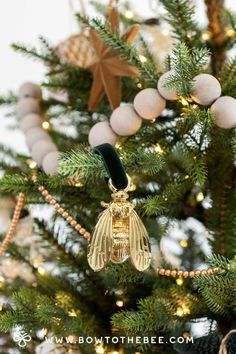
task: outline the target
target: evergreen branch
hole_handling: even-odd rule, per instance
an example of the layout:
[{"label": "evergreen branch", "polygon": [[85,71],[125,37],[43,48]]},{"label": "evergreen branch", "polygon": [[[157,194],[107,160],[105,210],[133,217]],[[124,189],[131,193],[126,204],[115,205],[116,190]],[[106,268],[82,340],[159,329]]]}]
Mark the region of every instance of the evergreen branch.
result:
[{"label": "evergreen branch", "polygon": [[60,60],[48,43],[43,37],[40,37],[40,39],[42,47],[40,51],[35,47],[25,46],[24,44],[20,43],[14,43],[12,44],[12,48],[16,51],[24,55],[41,61],[44,63],[51,65],[56,65],[60,64]]},{"label": "evergreen branch", "polygon": [[221,76],[222,95],[228,95],[232,97],[236,98],[236,57],[233,57],[235,58],[229,60],[224,66],[221,72],[220,78]]},{"label": "evergreen branch", "polygon": [[197,34],[201,31],[199,31],[197,23],[195,19],[194,8],[190,4],[188,0],[161,0],[160,2],[162,3],[167,11],[167,14],[165,18],[172,27],[176,38],[182,42],[185,42],[188,46],[192,46],[192,42],[195,38],[197,41]]},{"label": "evergreen branch", "polygon": [[16,96],[15,95],[11,90],[6,96],[1,96],[0,99],[0,105],[7,105],[7,106],[11,105],[15,105],[17,100]]},{"label": "evergreen branch", "polygon": [[101,178],[106,175],[105,168],[103,163],[101,157],[93,153],[88,147],[83,146],[75,151],[71,151],[67,153],[62,154],[62,157],[59,164],[59,174],[62,174],[63,176],[67,176],[85,179],[85,180],[94,178],[95,175],[97,178]]},{"label": "evergreen branch", "polygon": [[196,75],[202,71],[209,58],[209,51],[204,48],[196,48],[192,51],[183,43],[181,43],[176,46],[171,55],[171,68],[174,69],[174,73],[170,75],[164,86],[170,89],[175,89],[179,95],[187,97],[191,94],[192,84],[193,79]]},{"label": "evergreen branch", "polygon": [[121,54],[121,57],[137,68],[142,76],[147,80],[155,86],[158,78],[158,75],[155,68],[148,62],[142,63],[134,47],[127,43],[116,33],[112,31],[110,25],[106,21],[105,25],[100,19],[92,19],[91,21],[86,17],[84,17],[77,13],[78,20],[91,28],[96,31],[99,36],[104,42],[107,46]]}]

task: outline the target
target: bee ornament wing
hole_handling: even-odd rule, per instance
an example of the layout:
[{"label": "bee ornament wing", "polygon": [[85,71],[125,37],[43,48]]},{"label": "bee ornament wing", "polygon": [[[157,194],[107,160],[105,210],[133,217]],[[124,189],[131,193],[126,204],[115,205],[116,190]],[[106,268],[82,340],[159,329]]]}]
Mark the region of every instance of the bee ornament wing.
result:
[{"label": "bee ornament wing", "polygon": [[88,256],[87,256],[90,267],[95,271],[100,271],[105,265],[110,258],[111,249],[112,241],[112,217],[111,212],[109,208],[104,211],[101,214],[93,232],[89,246]]},{"label": "bee ornament wing", "polygon": [[135,211],[136,210],[131,210],[130,215],[129,233],[130,243],[130,252],[131,260],[137,270],[142,271],[146,270],[150,266],[151,260],[151,251],[150,247],[148,234],[146,229],[143,223]]}]

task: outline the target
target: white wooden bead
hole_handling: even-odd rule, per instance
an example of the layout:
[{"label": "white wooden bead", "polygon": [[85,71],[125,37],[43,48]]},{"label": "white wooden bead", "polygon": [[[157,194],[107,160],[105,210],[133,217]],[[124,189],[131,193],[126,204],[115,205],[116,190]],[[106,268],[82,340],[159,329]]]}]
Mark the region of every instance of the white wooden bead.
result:
[{"label": "white wooden bead", "polygon": [[44,158],[48,153],[53,151],[57,151],[57,148],[53,142],[45,140],[38,140],[32,147],[32,151],[31,156],[32,154],[32,158],[38,165],[42,165],[42,162]]},{"label": "white wooden bead", "polygon": [[35,113],[30,113],[32,114],[28,114],[22,118],[20,122],[20,126],[21,130],[25,133],[32,128],[39,127],[40,127],[42,123],[41,116]]},{"label": "white wooden bead", "polygon": [[148,88],[141,91],[135,96],[134,103],[134,108],[136,111],[143,119],[152,120],[158,117],[165,108],[166,104],[165,98],[164,100],[155,88]]},{"label": "white wooden bead", "polygon": [[56,173],[58,168],[59,151],[53,151],[49,153],[44,157],[44,158],[42,162],[42,167],[44,171],[47,175],[52,175]]},{"label": "white wooden bead", "polygon": [[141,118],[134,109],[132,104],[123,104],[122,105],[114,110],[112,114],[110,119],[110,123],[112,128],[115,133],[121,136],[129,136],[135,134],[140,128],[142,124],[142,120]]},{"label": "white wooden bead", "polygon": [[118,137],[112,129],[108,121],[103,121],[105,122],[99,122],[94,125],[90,130],[88,140],[89,140],[89,144],[93,147],[97,146],[101,144],[108,143],[112,145],[116,143]]},{"label": "white wooden bead", "polygon": [[223,96],[219,98],[212,104],[211,109],[211,111],[214,117],[215,123],[218,127],[228,129],[232,128],[236,126],[236,99],[233,98],[229,96]]},{"label": "white wooden bead", "polygon": [[51,139],[48,133],[40,127],[36,127],[32,128],[27,131],[25,136],[26,140],[26,144],[31,151],[33,145],[39,140],[51,140]]},{"label": "white wooden bead", "polygon": [[205,106],[211,105],[214,101],[220,97],[221,93],[221,86],[219,82],[214,76],[207,74],[198,74],[193,80],[192,95],[191,95],[194,101],[199,104]]},{"label": "white wooden bead", "polygon": [[159,92],[161,96],[167,100],[177,100],[178,96],[176,90],[174,89],[170,89],[165,87],[165,85],[170,75],[174,74],[174,70],[169,70],[171,71],[168,71],[162,75],[161,76],[158,81],[157,87]]},{"label": "white wooden bead", "polygon": [[34,83],[30,82],[24,82],[20,87],[18,93],[18,98],[21,99],[23,98],[30,97],[40,100],[42,97],[42,91],[40,86]]},{"label": "white wooden bead", "polygon": [[39,114],[40,112],[40,107],[38,102],[36,99],[28,97],[29,98],[24,98],[18,101],[16,108],[17,117],[20,119],[21,119],[28,114],[32,113],[36,113]]}]

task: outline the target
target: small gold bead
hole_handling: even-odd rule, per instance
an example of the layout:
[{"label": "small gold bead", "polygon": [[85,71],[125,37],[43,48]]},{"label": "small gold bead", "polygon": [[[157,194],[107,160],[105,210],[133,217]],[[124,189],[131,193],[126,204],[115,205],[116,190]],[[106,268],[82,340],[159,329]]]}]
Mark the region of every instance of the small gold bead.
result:
[{"label": "small gold bead", "polygon": [[176,277],[177,273],[177,271],[176,270],[172,270],[171,272],[171,276],[174,277]]},{"label": "small gold bead", "polygon": [[55,205],[54,203],[54,207],[57,211],[60,207],[60,206],[57,202]]},{"label": "small gold bead", "polygon": [[190,271],[189,275],[192,279],[195,275],[195,272],[194,271]]},{"label": "small gold bead", "polygon": [[165,269],[161,268],[159,272],[161,275],[165,275]]},{"label": "small gold bead", "polygon": [[77,225],[77,224],[76,220],[73,219],[70,223],[71,226],[74,227]]},{"label": "small gold bead", "polygon": [[85,232],[84,236],[83,234],[84,238],[89,239],[91,235],[90,234],[89,232]]},{"label": "small gold bead", "polygon": [[188,271],[184,271],[183,273],[183,277],[186,278],[189,276],[189,272]]},{"label": "small gold bead", "polygon": [[200,276],[201,275],[201,271],[200,270],[196,270],[195,273],[196,276]]},{"label": "small gold bead", "polygon": [[206,276],[207,275],[207,271],[206,270],[202,270],[201,273],[202,276]]},{"label": "small gold bead", "polygon": [[86,232],[87,231],[83,228],[81,228],[79,232],[80,232],[80,234],[84,235]]},{"label": "small gold bead", "polygon": [[183,271],[181,270],[178,271],[178,276],[182,276],[183,275]]},{"label": "small gold bead", "polygon": [[170,276],[171,274],[171,270],[168,270],[168,268],[165,272],[166,277],[167,276]]},{"label": "small gold bead", "polygon": [[68,215],[69,216],[68,212],[63,212],[62,217],[66,219],[67,219]]},{"label": "small gold bead", "polygon": [[47,195],[45,199],[46,199],[46,201],[50,202],[53,198],[51,195]]},{"label": "small gold bead", "polygon": [[45,197],[49,194],[47,190],[44,190],[42,193],[43,197],[44,195]]},{"label": "small gold bead", "polygon": [[78,232],[82,227],[81,225],[77,223],[77,226],[76,224],[75,228]]},{"label": "small gold bead", "polygon": [[69,223],[74,219],[70,216],[68,216],[66,219],[67,222]]},{"label": "small gold bead", "polygon": [[39,186],[38,189],[40,192],[43,192],[45,188],[43,186]]},{"label": "small gold bead", "polygon": [[58,213],[62,215],[64,212],[64,210],[61,206],[58,210]]}]

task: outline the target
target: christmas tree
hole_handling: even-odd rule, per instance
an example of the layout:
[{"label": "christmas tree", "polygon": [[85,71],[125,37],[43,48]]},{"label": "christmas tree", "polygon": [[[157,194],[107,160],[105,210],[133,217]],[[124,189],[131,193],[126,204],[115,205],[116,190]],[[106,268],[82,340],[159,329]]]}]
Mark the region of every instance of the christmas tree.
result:
[{"label": "christmas tree", "polygon": [[[41,50],[16,42],[12,47],[20,53],[43,62],[47,68],[47,74],[41,86],[28,82],[21,86],[18,93],[12,93],[0,98],[0,104],[9,106],[14,115],[15,123],[25,136],[29,152],[27,156],[15,152],[8,146],[0,146],[2,175],[0,180],[1,210],[10,225],[9,229],[1,229],[1,312],[0,317],[1,353],[125,353],[179,353],[198,354],[235,353],[236,269],[235,253],[236,221],[236,171],[235,166],[236,144],[236,58],[228,56],[236,41],[236,14],[225,8],[223,0],[205,0],[208,28],[200,27],[190,0],[159,0],[157,17],[143,20],[126,4],[110,1],[107,7],[98,2],[92,3],[101,16],[93,18],[76,14],[80,29],[77,34],[54,46],[44,38],[40,38]],[[113,159],[104,157],[104,149],[112,153],[120,167],[114,170]],[[148,237],[151,243],[152,259],[150,259]]]}]

